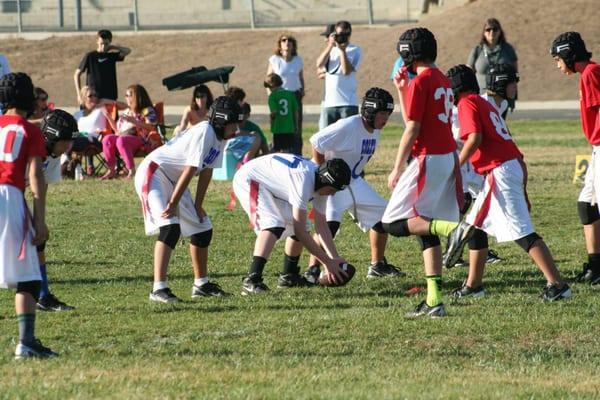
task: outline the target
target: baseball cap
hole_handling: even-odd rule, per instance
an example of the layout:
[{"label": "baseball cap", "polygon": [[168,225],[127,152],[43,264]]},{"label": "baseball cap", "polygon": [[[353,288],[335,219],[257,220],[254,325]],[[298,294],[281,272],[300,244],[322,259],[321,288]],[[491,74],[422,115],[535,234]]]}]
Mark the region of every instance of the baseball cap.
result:
[{"label": "baseball cap", "polygon": [[335,32],[335,24],[328,24],[325,28],[325,30],[319,35],[322,36],[328,37],[332,34],[331,33]]}]

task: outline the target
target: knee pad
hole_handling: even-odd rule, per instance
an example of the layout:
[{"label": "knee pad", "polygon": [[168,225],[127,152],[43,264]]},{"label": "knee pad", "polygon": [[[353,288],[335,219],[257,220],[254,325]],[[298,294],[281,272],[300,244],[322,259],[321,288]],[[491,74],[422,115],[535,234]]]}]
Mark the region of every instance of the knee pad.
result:
[{"label": "knee pad", "polygon": [[380,220],[379,222],[376,223],[371,229],[378,233],[383,234],[387,234],[386,230],[384,229],[383,225]]},{"label": "knee pad", "polygon": [[338,221],[327,221],[327,224],[330,230],[332,237],[335,238],[340,226],[340,222]]},{"label": "knee pad", "polygon": [[159,234],[157,240],[164,243],[172,249],[174,249],[179,239],[181,233],[180,224],[171,224],[169,225],[163,226],[159,228]]},{"label": "knee pad", "polygon": [[385,231],[394,236],[409,236],[410,234],[408,227],[408,223],[406,219],[401,219],[403,220],[398,220],[391,223],[382,223],[382,226]]},{"label": "knee pad", "polygon": [[40,253],[45,251],[46,243],[47,242],[45,242],[41,244],[36,247],[37,252]]},{"label": "knee pad", "polygon": [[265,230],[274,234],[278,240],[279,239],[280,239],[282,235],[285,230],[285,228],[281,227],[275,227],[266,229]]},{"label": "knee pad", "polygon": [[213,233],[212,229],[206,231],[192,235],[190,238],[190,243],[194,246],[204,248],[208,247],[211,242]]},{"label": "knee pad", "polygon": [[515,241],[516,243],[528,253],[531,248],[535,243],[537,241],[541,239],[543,239],[535,232],[532,233],[526,236]]},{"label": "knee pad", "polygon": [[19,293],[29,293],[33,297],[36,302],[39,300],[39,296],[41,287],[41,281],[28,281],[24,282],[18,282],[16,292]]},{"label": "knee pad", "polygon": [[489,247],[487,234],[483,230],[475,229],[473,235],[468,243],[469,250],[480,250],[485,249]]},{"label": "knee pad", "polygon": [[578,202],[577,204],[578,212],[580,220],[583,225],[588,225],[593,223],[600,219],[600,213],[597,205],[592,205],[586,202]]},{"label": "knee pad", "polygon": [[429,248],[440,246],[440,240],[438,236],[432,235],[426,235],[424,236],[417,236],[417,238],[421,246],[422,251],[424,251]]}]

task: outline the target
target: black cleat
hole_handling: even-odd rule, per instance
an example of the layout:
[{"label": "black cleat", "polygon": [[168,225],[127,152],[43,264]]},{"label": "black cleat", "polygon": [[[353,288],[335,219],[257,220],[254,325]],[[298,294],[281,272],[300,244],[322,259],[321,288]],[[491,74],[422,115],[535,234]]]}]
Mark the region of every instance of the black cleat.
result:
[{"label": "black cleat", "polygon": [[473,288],[467,286],[465,282],[461,287],[455,289],[451,292],[451,296],[456,299],[467,297],[476,298],[483,298],[486,294],[483,285]]},{"label": "black cleat", "polygon": [[177,303],[182,301],[176,296],[172,293],[170,288],[165,288],[154,291],[150,293],[149,298],[152,301],[162,303]]},{"label": "black cleat", "polygon": [[315,286],[311,283],[305,278],[305,277],[299,274],[281,274],[278,279],[277,286],[279,288],[305,287]]},{"label": "black cleat", "polygon": [[69,311],[74,309],[74,307],[67,304],[61,301],[55,296],[51,292],[49,294],[39,299],[37,303],[37,309],[43,311]]},{"label": "black cleat", "polygon": [[568,299],[572,297],[572,292],[569,286],[565,283],[562,288],[558,288],[555,284],[547,285],[544,289],[541,295],[542,299],[549,302],[564,299]]},{"label": "black cleat", "polygon": [[446,248],[446,252],[443,257],[443,264],[448,268],[452,268],[461,257],[465,245],[471,238],[475,230],[475,228],[463,221],[458,224],[456,228],[451,231],[448,237],[448,243]]},{"label": "black cleat", "polygon": [[208,282],[199,286],[193,285],[191,297],[193,298],[204,297],[222,297],[229,296],[229,293],[223,291],[217,283],[212,282]]},{"label": "black cleat", "polygon": [[28,358],[49,358],[58,357],[58,353],[54,352],[50,348],[43,346],[39,339],[34,339],[33,343],[25,344],[18,342],[15,352],[15,359],[20,360]]},{"label": "black cleat", "polygon": [[406,314],[406,318],[414,318],[422,316],[428,316],[434,318],[442,317],[446,316],[445,308],[443,302],[437,305],[432,307],[428,306],[424,299],[414,310]]},{"label": "black cleat", "polygon": [[248,295],[262,294],[267,292],[270,290],[267,285],[263,283],[263,277],[258,275],[254,274],[243,279],[242,291],[241,294],[245,296]]},{"label": "black cleat", "polygon": [[384,256],[383,260],[373,264],[370,264],[368,270],[367,274],[367,278],[393,277],[402,277],[406,275],[406,274],[393,265],[388,263]]},{"label": "black cleat", "polygon": [[317,285],[318,281],[321,271],[319,266],[315,265],[310,267],[305,271],[303,275],[306,281],[312,284],[313,285]]}]

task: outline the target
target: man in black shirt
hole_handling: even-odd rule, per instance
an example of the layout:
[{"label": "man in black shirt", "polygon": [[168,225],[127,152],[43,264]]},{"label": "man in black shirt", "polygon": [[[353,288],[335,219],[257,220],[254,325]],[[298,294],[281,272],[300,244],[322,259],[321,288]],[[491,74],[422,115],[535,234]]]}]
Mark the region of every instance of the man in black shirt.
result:
[{"label": "man in black shirt", "polygon": [[132,51],[129,48],[112,44],[112,33],[108,30],[99,30],[97,36],[97,50],[87,53],[83,58],[75,72],[74,78],[78,101],[81,105],[83,100],[80,95],[81,89],[80,77],[83,72],[87,72],[86,77],[86,85],[93,87],[100,98],[116,100],[118,96],[116,72],[116,62],[123,61],[126,56]]}]

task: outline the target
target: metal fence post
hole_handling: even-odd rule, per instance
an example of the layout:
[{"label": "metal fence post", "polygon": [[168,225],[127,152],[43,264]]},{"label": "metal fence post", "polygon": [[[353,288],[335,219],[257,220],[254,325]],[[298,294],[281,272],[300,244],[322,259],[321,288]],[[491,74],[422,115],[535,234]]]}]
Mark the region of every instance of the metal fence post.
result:
[{"label": "metal fence post", "polygon": [[81,4],[81,0],[76,0],[75,2],[75,6],[76,30],[81,32],[82,28],[82,15]]},{"label": "metal fence post", "polygon": [[64,26],[64,9],[63,0],[58,0],[58,24],[60,28],[63,28]]},{"label": "metal fence post", "polygon": [[373,17],[373,7],[372,0],[367,0],[368,14],[368,21],[369,25],[373,25],[374,22]]},{"label": "metal fence post", "polygon": [[18,33],[21,33],[22,31],[22,19],[21,4],[21,0],[17,0],[17,4],[16,2],[17,8],[17,12],[18,16],[17,21],[17,25]]},{"label": "metal fence post", "polygon": [[250,1],[251,11],[251,29],[255,29],[255,13],[254,0],[252,0]]},{"label": "metal fence post", "polygon": [[136,0],[133,1],[134,13],[134,31],[138,32],[137,31],[139,30],[139,26],[138,7],[138,1]]}]

